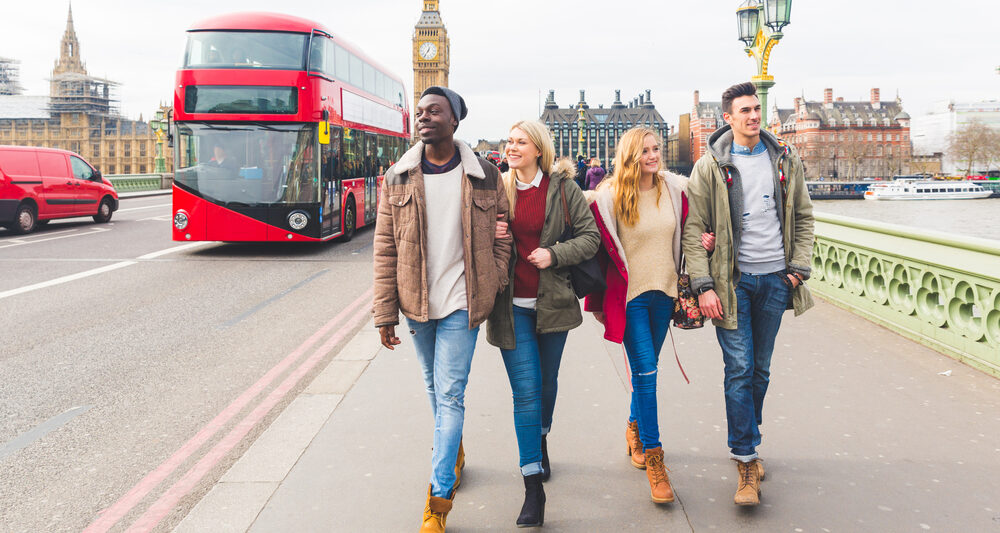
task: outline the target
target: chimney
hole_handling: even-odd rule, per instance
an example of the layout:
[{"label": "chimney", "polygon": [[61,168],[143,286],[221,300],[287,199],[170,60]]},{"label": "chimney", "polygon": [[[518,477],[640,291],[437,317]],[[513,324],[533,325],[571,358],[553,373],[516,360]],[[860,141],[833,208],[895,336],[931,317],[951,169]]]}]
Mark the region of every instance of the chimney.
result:
[{"label": "chimney", "polygon": [[872,106],[876,110],[880,108],[880,92],[879,88],[872,88],[870,94],[870,99]]},{"label": "chimney", "polygon": [[700,102],[700,98],[699,91],[695,89],[694,94],[694,105],[695,107],[699,106]]},{"label": "chimney", "polygon": [[802,107],[802,98],[800,97],[795,97],[793,101],[794,101],[794,106],[795,114],[797,115],[801,115]]},{"label": "chimney", "polygon": [[645,92],[645,97],[647,104],[652,105],[651,98],[651,91],[652,90],[648,89]]},{"label": "chimney", "polygon": [[620,98],[620,90],[615,90],[615,104],[619,104],[621,103]]},{"label": "chimney", "polygon": [[823,103],[826,104],[831,104],[833,101],[833,89],[831,88],[827,88],[825,89],[824,90],[824,99]]},{"label": "chimney", "polygon": [[644,105],[644,97],[641,93],[638,97],[640,106]]}]

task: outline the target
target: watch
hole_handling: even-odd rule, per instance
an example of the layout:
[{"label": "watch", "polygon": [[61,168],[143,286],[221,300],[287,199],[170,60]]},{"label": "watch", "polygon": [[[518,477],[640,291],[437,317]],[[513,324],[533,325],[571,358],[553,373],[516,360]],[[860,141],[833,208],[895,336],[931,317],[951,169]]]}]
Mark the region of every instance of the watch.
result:
[{"label": "watch", "polygon": [[697,290],[697,294],[700,295],[711,290],[714,290],[714,288],[715,287],[706,285],[701,287]]}]

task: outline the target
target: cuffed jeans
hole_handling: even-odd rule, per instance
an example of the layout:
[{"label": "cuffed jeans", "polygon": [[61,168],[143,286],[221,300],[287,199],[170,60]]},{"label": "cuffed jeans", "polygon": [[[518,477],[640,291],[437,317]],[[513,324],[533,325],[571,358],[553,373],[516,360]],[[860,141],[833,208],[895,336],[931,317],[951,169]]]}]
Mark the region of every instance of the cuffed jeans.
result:
[{"label": "cuffed jeans", "polygon": [[756,447],[762,442],[759,426],[762,422],[762,406],[769,382],[769,369],[775,340],[783,315],[791,296],[791,290],[782,280],[784,272],[767,274],[741,274],[735,289],[737,300],[737,328],[733,330],[716,327],[717,338],[722,349],[725,367],[724,389],[728,428],[728,443],[733,458],[746,462],[757,458]]},{"label": "cuffed jeans", "polygon": [[558,385],[557,380],[560,363],[568,332],[537,334],[537,315],[535,310],[514,306],[513,310],[515,339],[516,343],[514,350],[501,350],[512,391],[515,430],[519,449],[521,473],[526,476],[542,473],[541,435],[547,434],[551,427]]},{"label": "cuffed jeans", "polygon": [[441,319],[418,322],[407,318],[415,346],[417,357],[421,365],[426,388],[431,404],[435,424],[434,428],[431,483],[433,497],[449,498],[455,481],[455,467],[464,424],[464,398],[479,328],[468,330],[469,320],[467,311],[459,310]]},{"label": "cuffed jeans", "polygon": [[673,299],[661,291],[655,290],[645,292],[628,302],[626,306],[625,328],[623,342],[627,355],[631,373],[632,395],[629,422],[637,421],[640,439],[645,449],[662,447],[659,433],[656,389],[658,360],[662,346],[666,336],[674,306]]}]

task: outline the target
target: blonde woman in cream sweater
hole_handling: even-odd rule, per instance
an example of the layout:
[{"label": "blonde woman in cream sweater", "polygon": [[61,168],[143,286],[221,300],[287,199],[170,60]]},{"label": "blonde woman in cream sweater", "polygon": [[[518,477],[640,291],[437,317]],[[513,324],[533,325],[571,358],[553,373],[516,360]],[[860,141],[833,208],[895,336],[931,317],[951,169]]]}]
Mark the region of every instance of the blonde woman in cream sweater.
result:
[{"label": "blonde woman in cream sweater", "polygon": [[653,130],[635,127],[624,134],[619,141],[614,162],[615,173],[595,191],[591,205],[602,239],[598,257],[605,271],[607,290],[587,297],[585,309],[594,313],[596,319],[605,326],[605,339],[624,344],[630,368],[633,391],[626,435],[632,465],[646,470],[652,500],[657,503],[674,502],[674,495],[665,468],[659,433],[656,388],[658,359],[669,326],[677,291],[682,226],[687,207],[686,196],[687,178],[663,170],[660,139]]}]

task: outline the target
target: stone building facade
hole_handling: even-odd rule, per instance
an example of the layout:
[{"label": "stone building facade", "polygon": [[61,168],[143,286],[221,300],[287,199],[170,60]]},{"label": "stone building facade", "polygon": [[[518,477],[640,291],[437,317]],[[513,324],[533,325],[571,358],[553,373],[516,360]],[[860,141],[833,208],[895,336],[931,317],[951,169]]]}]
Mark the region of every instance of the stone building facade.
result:
[{"label": "stone building facade", "polygon": [[[554,91],[550,90],[539,120],[547,126],[552,134],[557,156],[575,158],[582,154],[586,159],[598,158],[607,169],[614,157],[617,141],[624,132],[633,127],[647,127],[657,132],[665,144],[669,134],[669,126],[651,101],[651,90],[646,90],[627,104],[620,101],[620,91],[616,90],[614,102],[607,108],[602,104],[595,108],[589,106],[585,99],[585,91],[581,89],[579,101],[574,105],[561,109],[556,102]],[[580,143],[581,121],[582,120],[583,144]]]},{"label": "stone building facade", "polygon": [[[153,173],[156,150],[156,135],[142,117],[137,122],[120,116],[113,93],[117,83],[89,75],[83,63],[70,9],[65,31],[60,44],[60,55],[55,64],[50,81],[49,97],[13,95],[0,96],[0,144],[60,148],[78,153],[106,175]],[[168,172],[173,167],[169,148],[163,144]],[[168,108],[160,106],[165,115]]]}]

